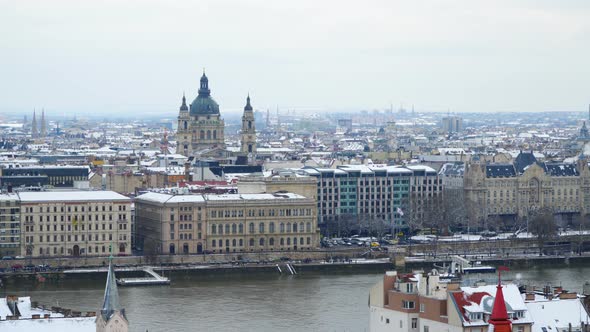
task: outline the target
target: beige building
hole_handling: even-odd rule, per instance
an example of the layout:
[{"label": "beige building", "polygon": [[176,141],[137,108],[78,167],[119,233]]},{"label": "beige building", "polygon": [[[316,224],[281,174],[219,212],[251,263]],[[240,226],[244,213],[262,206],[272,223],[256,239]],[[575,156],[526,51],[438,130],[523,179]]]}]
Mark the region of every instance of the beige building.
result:
[{"label": "beige building", "polygon": [[0,257],[7,256],[16,256],[20,255],[20,202],[18,196],[13,193],[0,193]]},{"label": "beige building", "polygon": [[316,225],[317,216],[315,200],[291,193],[259,194],[187,195],[173,195],[157,193],[147,193],[136,198],[135,204],[136,214],[137,246],[144,249],[145,254],[155,254],[232,253],[262,251],[293,250],[309,250],[319,246],[319,235]]},{"label": "beige building", "polygon": [[27,256],[37,257],[60,256],[105,256],[110,254],[111,250],[114,255],[131,255],[131,199],[111,191],[46,191],[44,192],[19,192],[21,207],[21,253]]},{"label": "beige building", "polygon": [[572,222],[576,218],[586,216],[590,211],[590,172],[585,158],[574,164],[538,162],[531,152],[521,152],[513,163],[504,164],[473,161],[466,165],[464,178],[467,207],[471,219],[480,223],[491,218],[501,219],[506,222],[529,216],[531,212],[544,208],[553,210],[557,218],[566,223]]},{"label": "beige building", "polygon": [[238,192],[242,194],[272,193],[285,191],[298,194],[302,196],[316,200],[317,198],[317,181],[314,177],[298,174],[292,171],[281,171],[270,176],[257,176],[253,175],[240,177],[237,183]]}]

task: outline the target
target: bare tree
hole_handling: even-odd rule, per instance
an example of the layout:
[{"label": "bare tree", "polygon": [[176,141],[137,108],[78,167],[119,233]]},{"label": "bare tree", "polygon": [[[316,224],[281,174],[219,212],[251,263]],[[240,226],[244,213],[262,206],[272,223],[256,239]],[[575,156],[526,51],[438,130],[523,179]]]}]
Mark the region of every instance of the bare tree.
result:
[{"label": "bare tree", "polygon": [[529,231],[537,237],[537,242],[539,249],[539,256],[541,256],[546,242],[557,235],[557,228],[554,215],[551,209],[544,208],[535,212],[534,216],[530,219],[529,226]]}]

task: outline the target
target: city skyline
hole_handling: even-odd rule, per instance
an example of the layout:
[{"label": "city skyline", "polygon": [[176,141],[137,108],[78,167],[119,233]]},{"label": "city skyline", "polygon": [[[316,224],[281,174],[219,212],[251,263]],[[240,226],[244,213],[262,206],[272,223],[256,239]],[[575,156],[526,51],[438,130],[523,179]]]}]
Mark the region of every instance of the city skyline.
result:
[{"label": "city skyline", "polygon": [[164,3],[154,1],[138,3],[103,2],[96,4],[62,1],[47,3],[33,2],[1,5],[6,16],[0,24],[3,31],[19,31],[4,37],[3,61],[7,69],[1,86],[2,112],[29,112],[35,107],[62,113],[89,114],[95,112],[114,113],[118,112],[143,113],[172,112],[178,108],[183,91],[191,101],[198,88],[198,81],[204,66],[211,81],[212,94],[226,114],[240,110],[249,92],[255,109],[284,109],[328,111],[347,111],[398,108],[401,102],[408,110],[413,103],[419,111],[483,112],[504,111],[584,111],[589,101],[585,88],[590,82],[589,68],[584,64],[590,50],[584,41],[590,30],[586,19],[590,6],[580,0],[560,3],[525,1],[516,6],[508,1],[477,5],[466,1],[455,1],[449,4],[378,2],[358,6],[350,2],[305,2],[276,4],[260,1],[245,4],[233,1],[194,3],[183,1]]}]

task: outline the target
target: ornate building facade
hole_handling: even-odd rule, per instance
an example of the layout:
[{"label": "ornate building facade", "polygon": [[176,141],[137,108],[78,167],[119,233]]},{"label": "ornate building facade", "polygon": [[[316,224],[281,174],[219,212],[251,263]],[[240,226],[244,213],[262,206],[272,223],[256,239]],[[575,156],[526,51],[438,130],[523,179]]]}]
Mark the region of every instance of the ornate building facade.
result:
[{"label": "ornate building facade", "polygon": [[224,134],[224,121],[220,115],[219,106],[215,100],[211,97],[211,91],[208,84],[208,79],[204,72],[200,80],[200,86],[197,96],[190,105],[187,106],[185,96],[183,96],[178,119],[178,129],[177,134],[178,148],[177,152],[189,157],[200,151],[218,148],[225,149]]},{"label": "ornate building facade", "polygon": [[481,222],[494,218],[507,222],[530,216],[535,211],[545,208],[552,210],[557,217],[567,222],[590,213],[590,173],[586,159],[582,158],[575,164],[544,162],[537,161],[532,152],[521,152],[513,163],[500,164],[475,161],[467,163],[464,178],[467,209],[471,220]]}]

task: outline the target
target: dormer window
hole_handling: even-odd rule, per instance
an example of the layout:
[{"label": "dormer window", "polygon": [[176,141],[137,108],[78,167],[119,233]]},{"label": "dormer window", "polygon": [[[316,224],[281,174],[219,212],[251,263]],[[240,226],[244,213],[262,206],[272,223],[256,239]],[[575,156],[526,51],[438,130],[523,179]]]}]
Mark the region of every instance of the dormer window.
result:
[{"label": "dormer window", "polygon": [[515,319],[520,319],[524,318],[524,311],[520,310],[516,311],[512,313],[512,318]]},{"label": "dormer window", "polygon": [[407,283],[406,286],[406,293],[413,293],[414,291],[414,284],[412,283]]},{"label": "dormer window", "polygon": [[483,318],[483,314],[480,312],[470,312],[469,315],[469,320],[471,321],[482,320]]}]

